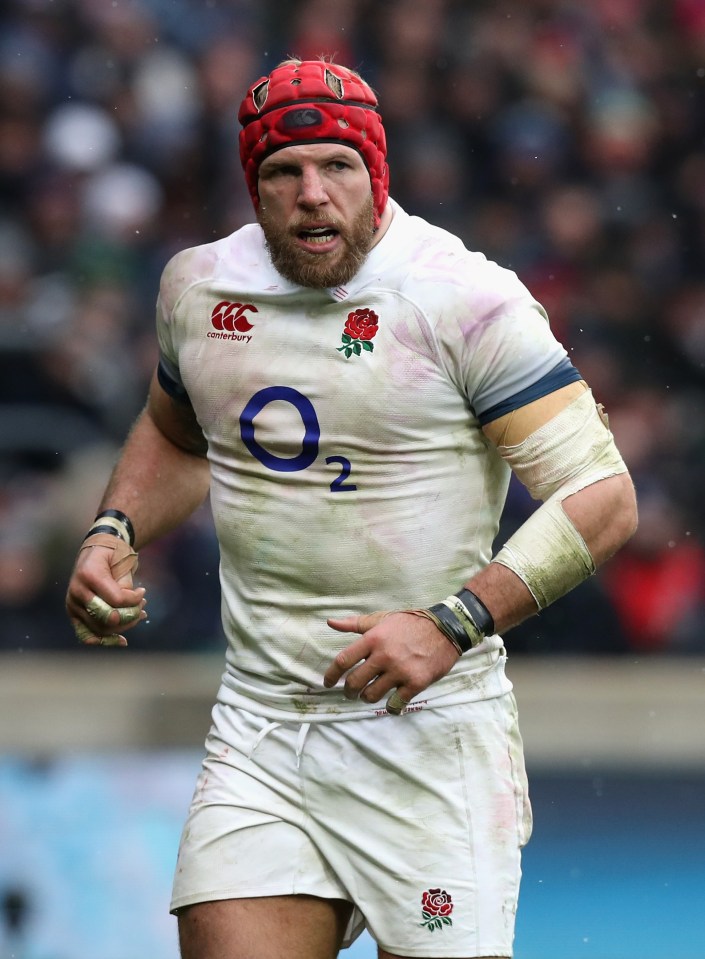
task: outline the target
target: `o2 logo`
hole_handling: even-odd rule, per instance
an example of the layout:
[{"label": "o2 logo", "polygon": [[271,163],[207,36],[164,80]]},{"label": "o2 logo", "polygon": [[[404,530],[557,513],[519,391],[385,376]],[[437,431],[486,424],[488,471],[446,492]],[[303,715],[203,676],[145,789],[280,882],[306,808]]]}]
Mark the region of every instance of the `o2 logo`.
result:
[{"label": "o2 logo", "polygon": [[[262,389],[253,395],[241,413],[239,421],[242,440],[251,454],[267,468],[279,472],[296,472],[310,467],[319,455],[320,425],[313,405],[307,397],[293,388],[281,386],[274,386]],[[283,457],[275,455],[258,443],[255,434],[254,419],[266,406],[275,401],[283,401],[292,404],[301,417],[304,428],[301,452],[293,457]],[[351,471],[350,461],[346,457],[334,455],[326,457],[325,462],[329,465],[334,464],[340,467],[340,472],[330,485],[331,493],[357,490],[356,484],[346,483]]]}]

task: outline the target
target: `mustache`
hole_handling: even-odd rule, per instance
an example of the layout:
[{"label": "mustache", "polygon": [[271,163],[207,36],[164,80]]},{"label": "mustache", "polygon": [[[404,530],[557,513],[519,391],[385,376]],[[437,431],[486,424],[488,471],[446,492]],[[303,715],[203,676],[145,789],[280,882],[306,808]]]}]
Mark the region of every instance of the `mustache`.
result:
[{"label": "mustache", "polygon": [[289,231],[296,234],[305,229],[318,226],[325,226],[335,230],[341,234],[345,232],[345,227],[336,219],[329,216],[313,215],[309,215],[304,218],[301,218],[290,224]]}]

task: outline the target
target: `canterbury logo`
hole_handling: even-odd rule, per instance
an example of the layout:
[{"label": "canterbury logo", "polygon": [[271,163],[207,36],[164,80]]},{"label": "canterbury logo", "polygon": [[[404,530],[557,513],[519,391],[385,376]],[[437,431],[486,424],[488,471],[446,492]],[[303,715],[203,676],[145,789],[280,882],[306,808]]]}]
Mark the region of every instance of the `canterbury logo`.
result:
[{"label": "canterbury logo", "polygon": [[219,331],[246,333],[253,328],[253,324],[249,322],[245,315],[247,312],[254,313],[258,312],[254,305],[222,301],[215,306],[211,315],[211,322],[214,328]]}]

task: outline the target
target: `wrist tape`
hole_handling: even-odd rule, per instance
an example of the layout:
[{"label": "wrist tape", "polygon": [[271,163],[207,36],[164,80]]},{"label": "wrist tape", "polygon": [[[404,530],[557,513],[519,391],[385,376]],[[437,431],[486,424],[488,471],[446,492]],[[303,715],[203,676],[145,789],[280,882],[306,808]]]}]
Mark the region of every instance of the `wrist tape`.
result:
[{"label": "wrist tape", "polygon": [[128,516],[117,509],[106,509],[98,514],[88,532],[84,538],[84,543],[87,538],[97,533],[112,535],[118,537],[131,546],[134,546],[135,535],[133,526]]},{"label": "wrist tape", "polygon": [[439,629],[453,644],[460,655],[479,645],[485,637],[494,633],[494,624],[493,617],[478,597],[468,589],[464,588],[457,594],[451,595],[440,603],[430,607],[425,611]]},{"label": "wrist tape", "polygon": [[91,531],[81,547],[80,551],[97,547],[102,547],[111,550],[112,554],[109,560],[110,569],[114,579],[118,580],[127,574],[131,574],[136,571],[138,564],[138,556],[130,544],[126,542],[112,529],[110,533]]}]

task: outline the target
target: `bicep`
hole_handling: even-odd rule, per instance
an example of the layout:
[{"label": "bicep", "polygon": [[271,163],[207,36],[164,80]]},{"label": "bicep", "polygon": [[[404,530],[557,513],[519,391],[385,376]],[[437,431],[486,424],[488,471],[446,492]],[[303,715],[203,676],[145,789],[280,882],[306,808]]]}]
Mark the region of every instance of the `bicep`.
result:
[{"label": "bicep", "polygon": [[600,563],[634,531],[636,520],[636,506],[633,485],[605,418],[584,381],[567,385],[484,426],[485,433],[496,446],[499,453],[534,499],[559,503],[587,544],[594,559]]},{"label": "bicep", "polygon": [[147,413],[163,436],[180,449],[193,455],[205,457],[207,453],[207,443],[192,406],[187,398],[173,398],[162,386],[155,371],[150,387],[147,405]]},{"label": "bicep", "polygon": [[536,400],[505,414],[483,426],[483,432],[495,446],[513,446],[517,445],[563,410],[588,388],[586,383],[581,380],[566,385]]}]

